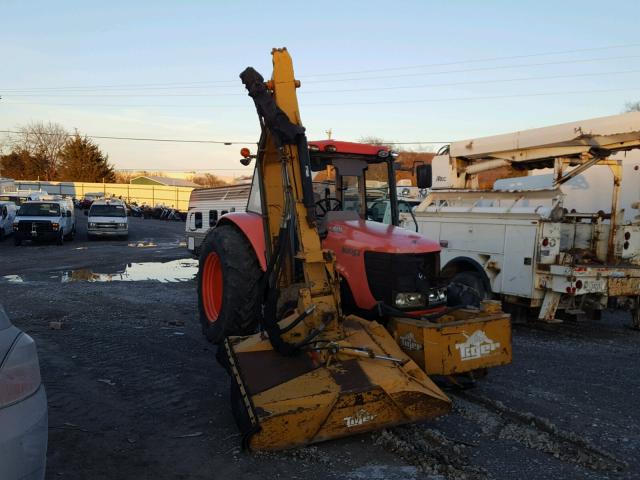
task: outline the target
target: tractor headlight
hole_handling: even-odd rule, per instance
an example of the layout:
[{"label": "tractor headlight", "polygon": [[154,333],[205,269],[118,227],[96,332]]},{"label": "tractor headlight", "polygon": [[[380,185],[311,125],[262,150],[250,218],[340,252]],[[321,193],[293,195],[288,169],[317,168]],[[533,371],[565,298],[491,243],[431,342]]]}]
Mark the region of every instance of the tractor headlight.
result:
[{"label": "tractor headlight", "polygon": [[424,294],[416,292],[409,293],[400,293],[396,294],[395,299],[395,306],[399,308],[407,308],[424,307],[426,304],[426,298]]},{"label": "tractor headlight", "polygon": [[439,304],[446,303],[447,297],[446,288],[435,288],[430,290],[428,295],[429,305],[435,305]]}]

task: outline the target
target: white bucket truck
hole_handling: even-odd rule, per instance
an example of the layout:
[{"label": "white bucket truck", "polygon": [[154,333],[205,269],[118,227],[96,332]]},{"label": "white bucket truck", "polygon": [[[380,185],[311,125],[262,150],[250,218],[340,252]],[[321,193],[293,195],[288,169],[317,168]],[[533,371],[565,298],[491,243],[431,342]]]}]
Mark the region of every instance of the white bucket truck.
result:
[{"label": "white bucket truck", "polygon": [[[441,270],[460,286],[460,296],[471,293],[478,297],[498,297],[508,304],[515,316],[529,316],[532,309],[540,320],[551,322],[564,318],[597,317],[606,305],[622,307],[631,310],[634,326],[640,327],[640,149],[640,113],[629,113],[513,133],[455,142],[440,152],[429,166],[419,166],[417,170],[419,187],[431,189],[414,213],[419,232],[441,243]],[[504,167],[514,173],[553,172],[546,179],[533,176],[500,180],[492,190],[478,189],[478,174]],[[410,229],[414,226],[412,217],[404,216],[405,226]]]}]

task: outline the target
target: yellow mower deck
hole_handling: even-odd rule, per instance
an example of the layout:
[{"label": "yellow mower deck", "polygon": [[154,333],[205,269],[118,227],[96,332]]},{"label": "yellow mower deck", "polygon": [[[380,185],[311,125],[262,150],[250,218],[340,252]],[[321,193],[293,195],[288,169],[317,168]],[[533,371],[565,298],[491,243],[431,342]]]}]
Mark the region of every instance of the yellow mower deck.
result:
[{"label": "yellow mower deck", "polygon": [[[278,450],[322,441],[406,423],[427,420],[449,412],[450,400],[400,348],[385,328],[377,323],[350,316],[343,321],[345,335],[334,358],[325,363],[320,357],[324,357],[323,352],[307,351],[295,357],[285,357],[273,350],[268,339],[259,334],[246,337],[229,337],[224,345],[230,361],[232,377],[240,394],[237,400],[236,418],[245,436],[245,446],[255,450]],[[395,358],[401,362],[368,357],[348,347],[370,347],[371,353]]]}]

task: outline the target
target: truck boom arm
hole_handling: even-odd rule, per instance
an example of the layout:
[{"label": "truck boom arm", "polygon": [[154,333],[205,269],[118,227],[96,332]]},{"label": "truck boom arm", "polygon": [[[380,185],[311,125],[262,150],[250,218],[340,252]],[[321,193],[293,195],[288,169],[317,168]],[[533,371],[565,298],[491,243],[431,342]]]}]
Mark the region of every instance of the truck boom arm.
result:
[{"label": "truck boom arm", "polygon": [[268,265],[266,275],[266,299],[262,322],[275,349],[285,354],[295,354],[295,347],[277,325],[277,306],[279,293],[295,283],[295,262],[299,262],[302,268],[305,286],[299,290],[298,311],[307,313],[304,324],[308,326],[306,338],[319,332],[339,329],[339,287],[333,256],[328,252],[323,251],[316,228],[310,163],[306,137],[301,122],[295,90],[300,84],[294,77],[292,61],[286,49],[274,49],[272,53],[274,67],[272,80],[265,83],[263,77],[250,66],[240,76],[255,104],[261,122],[262,130],[257,157],[257,164],[263,197],[263,209]]},{"label": "truck boom arm", "polygon": [[486,171],[506,167],[518,170],[526,170],[549,167],[556,169],[556,183],[563,183],[563,167],[585,165],[584,169],[595,163],[603,164],[610,155],[617,152],[640,148],[640,111],[618,115],[591,119],[499,135],[453,142],[449,148],[448,154],[451,172],[449,180],[454,188],[473,188],[476,174]]}]

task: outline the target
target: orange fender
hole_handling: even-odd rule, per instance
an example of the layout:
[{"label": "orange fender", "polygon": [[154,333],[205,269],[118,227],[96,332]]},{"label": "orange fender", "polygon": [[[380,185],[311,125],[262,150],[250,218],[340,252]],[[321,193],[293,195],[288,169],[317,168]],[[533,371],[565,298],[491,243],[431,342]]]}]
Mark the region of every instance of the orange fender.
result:
[{"label": "orange fender", "polygon": [[218,222],[218,225],[231,224],[235,226],[242,231],[252,246],[262,271],[266,271],[267,266],[266,261],[266,252],[264,230],[262,217],[257,214],[249,212],[236,212],[223,215]]}]

